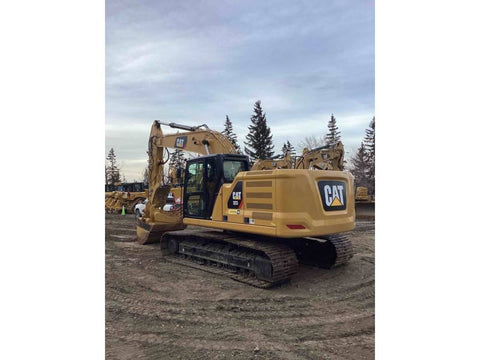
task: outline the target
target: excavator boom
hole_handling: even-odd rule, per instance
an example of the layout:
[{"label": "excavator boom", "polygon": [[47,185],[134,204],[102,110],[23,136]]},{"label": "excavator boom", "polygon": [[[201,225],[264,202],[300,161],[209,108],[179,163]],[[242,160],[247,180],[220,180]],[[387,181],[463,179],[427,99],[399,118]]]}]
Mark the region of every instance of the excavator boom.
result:
[{"label": "excavator boom", "polygon": [[[164,166],[169,159],[164,159],[164,149],[178,149],[203,155],[222,153],[236,153],[235,148],[225,136],[218,132],[209,129],[206,125],[196,126],[190,126],[173,123],[165,123],[158,120],[155,120],[151,128],[148,145],[149,165],[149,200],[146,206],[144,216],[137,220],[137,241],[143,244],[158,242],[162,234],[167,231],[185,229],[182,219],[182,215],[178,212],[164,211],[163,208],[167,201],[167,197],[170,190],[170,185],[163,185],[162,181]],[[173,134],[164,134],[161,128],[161,124],[186,131]]]}]

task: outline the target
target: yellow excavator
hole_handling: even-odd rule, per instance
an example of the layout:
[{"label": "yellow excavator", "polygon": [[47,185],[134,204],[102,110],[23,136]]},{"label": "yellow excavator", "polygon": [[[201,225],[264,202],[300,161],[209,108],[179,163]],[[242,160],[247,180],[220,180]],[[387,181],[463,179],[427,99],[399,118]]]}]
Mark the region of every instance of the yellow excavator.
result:
[{"label": "yellow excavator", "polygon": [[[355,228],[355,218],[353,176],[347,172],[331,170],[281,169],[249,171],[249,157],[237,154],[232,144],[220,133],[209,129],[206,125],[188,126],[155,120],[151,128],[149,143],[149,197],[144,216],[137,220],[137,241],[142,244],[160,242],[161,254],[191,267],[200,262],[205,269],[226,274],[230,277],[257,287],[266,288],[288,280],[296,273],[299,262],[329,268],[347,263],[353,255],[353,249],[350,241],[343,233]],[[168,159],[164,159],[164,148],[180,149],[205,155],[187,161],[183,181],[183,207],[181,213],[164,211],[163,207],[171,188],[162,184],[162,170]],[[186,131],[182,133],[163,135],[161,124]],[[193,229],[185,229],[188,224]]]},{"label": "yellow excavator", "polygon": [[331,145],[325,145],[309,150],[305,148],[303,151],[302,155],[293,158],[288,152],[284,158],[261,160],[256,160],[251,169],[252,170],[292,169],[304,169],[327,170],[335,170],[344,171],[344,147],[341,141]]}]

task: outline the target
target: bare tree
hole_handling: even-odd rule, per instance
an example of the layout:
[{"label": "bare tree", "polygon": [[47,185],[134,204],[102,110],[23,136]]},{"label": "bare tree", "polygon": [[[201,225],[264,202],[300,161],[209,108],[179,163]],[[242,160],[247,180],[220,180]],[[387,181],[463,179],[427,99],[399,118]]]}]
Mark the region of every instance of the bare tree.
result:
[{"label": "bare tree", "polygon": [[309,150],[325,145],[325,139],[326,138],[313,135],[312,135],[305,137],[303,141],[302,141],[297,145],[303,150],[305,147]]}]

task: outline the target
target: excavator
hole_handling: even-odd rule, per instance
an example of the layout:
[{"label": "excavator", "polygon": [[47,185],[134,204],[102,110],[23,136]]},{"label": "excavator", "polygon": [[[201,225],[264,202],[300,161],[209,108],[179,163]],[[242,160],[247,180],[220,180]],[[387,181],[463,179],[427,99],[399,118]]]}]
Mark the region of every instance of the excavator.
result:
[{"label": "excavator", "polygon": [[[160,242],[161,254],[171,261],[221,274],[256,287],[267,288],[288,281],[297,271],[299,262],[329,268],[346,264],[353,255],[352,244],[344,233],[355,228],[355,218],[353,176],[347,172],[331,170],[289,169],[276,169],[259,171],[251,170],[248,156],[237,154],[233,145],[219,132],[209,129],[207,125],[189,126],[155,120],[151,128],[148,150],[149,158],[149,197],[144,216],[137,220],[137,241],[141,244]],[[171,186],[161,184],[163,167],[169,159],[164,157],[169,148],[198,153],[202,156],[188,160],[183,177],[183,206],[181,212],[169,212],[162,210]],[[178,134],[163,134],[161,124],[186,131]]]},{"label": "excavator", "polygon": [[252,166],[251,170],[293,169],[305,169],[328,170],[335,170],[344,171],[344,147],[341,141],[331,145],[325,145],[309,150],[306,147],[303,151],[302,155],[294,158],[291,157],[290,153],[287,153],[284,158],[261,160],[257,160]]}]

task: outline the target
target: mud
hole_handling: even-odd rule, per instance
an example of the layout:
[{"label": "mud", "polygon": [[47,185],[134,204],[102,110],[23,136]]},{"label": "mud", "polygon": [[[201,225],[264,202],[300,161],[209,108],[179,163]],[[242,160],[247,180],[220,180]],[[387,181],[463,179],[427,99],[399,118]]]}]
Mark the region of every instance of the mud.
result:
[{"label": "mud", "polygon": [[302,266],[289,283],[269,290],[258,289],[221,276],[168,262],[159,255],[158,245],[138,245],[135,241],[134,215],[106,214],[106,240],[106,359],[374,359],[374,318],[375,290],[374,227],[373,222],[359,222],[356,230],[349,235],[355,247],[353,259],[348,265],[331,270]]}]

